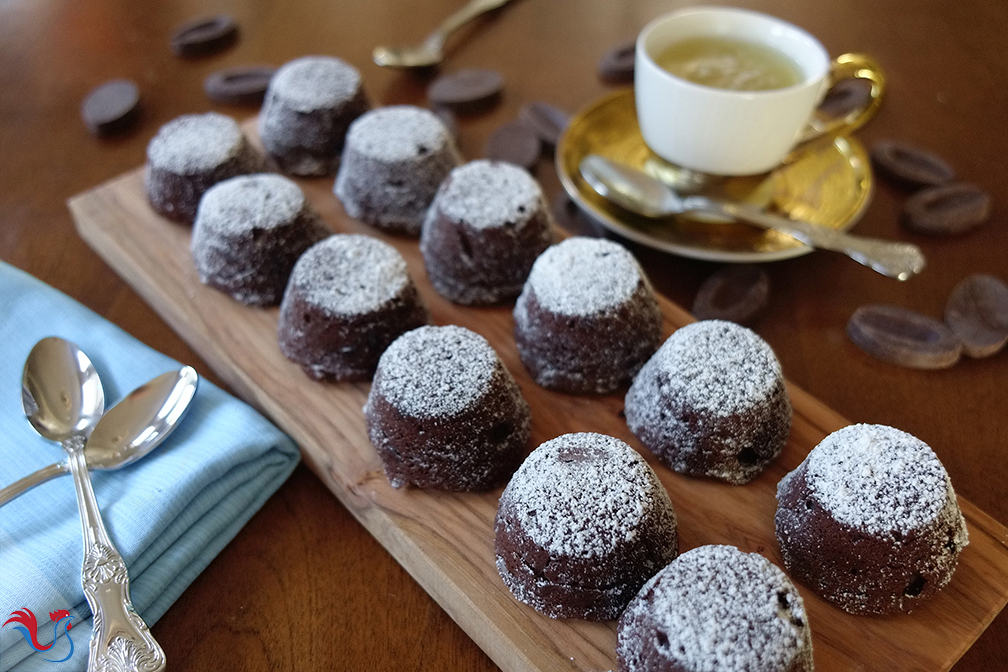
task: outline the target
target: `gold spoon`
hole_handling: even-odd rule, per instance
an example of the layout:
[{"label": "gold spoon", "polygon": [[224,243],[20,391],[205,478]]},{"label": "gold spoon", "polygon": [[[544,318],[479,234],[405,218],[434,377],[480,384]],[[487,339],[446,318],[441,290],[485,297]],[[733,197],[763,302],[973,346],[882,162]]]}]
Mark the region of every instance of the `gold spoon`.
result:
[{"label": "gold spoon", "polygon": [[718,200],[697,195],[681,196],[664,183],[633,167],[595,155],[589,155],[581,161],[579,168],[587,183],[600,195],[626,210],[651,218],[667,218],[677,214],[695,213],[749,223],[762,228],[781,231],[812,247],[840,252],[881,274],[901,280],[905,280],[921,272],[925,265],[925,259],[919,248],[913,244],[856,236],[824,227],[771,214],[750,205]]},{"label": "gold spoon", "polygon": [[378,46],[373,51],[373,61],[380,66],[403,68],[419,68],[436,66],[444,59],[444,45],[448,37],[460,27],[479,16],[507,4],[510,0],[473,0],[451,15],[418,46]]}]

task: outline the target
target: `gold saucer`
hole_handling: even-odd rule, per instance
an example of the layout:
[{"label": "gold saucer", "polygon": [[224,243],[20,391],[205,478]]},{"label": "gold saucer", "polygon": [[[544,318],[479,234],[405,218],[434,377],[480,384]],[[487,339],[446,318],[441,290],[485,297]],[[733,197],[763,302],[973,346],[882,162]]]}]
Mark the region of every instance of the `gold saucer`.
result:
[{"label": "gold saucer", "polygon": [[[666,252],[697,259],[742,263],[781,260],[806,254],[813,249],[785,234],[735,223],[709,223],[681,216],[665,220],[649,219],[626,212],[604,199],[585,182],[579,171],[580,160],[590,154],[597,154],[644,170],[659,178],[659,173],[680,170],[656,156],[645,144],[638,127],[633,90],[625,89],[606,96],[578,113],[571,121],[556,148],[556,165],[562,184],[574,202],[602,226],[630,240]],[[725,199],[752,203],[778,214],[840,230],[850,229],[862,215],[870,200],[873,183],[868,154],[854,138],[840,137],[811,145],[789,157],[784,164],[768,174],[750,177],[713,178],[700,193]]]}]

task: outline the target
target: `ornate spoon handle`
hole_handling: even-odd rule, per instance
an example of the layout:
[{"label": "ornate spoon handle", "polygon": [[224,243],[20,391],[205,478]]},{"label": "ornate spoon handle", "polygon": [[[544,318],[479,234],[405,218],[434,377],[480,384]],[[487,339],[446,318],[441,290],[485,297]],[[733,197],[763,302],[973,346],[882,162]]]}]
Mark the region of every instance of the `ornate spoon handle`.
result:
[{"label": "ornate spoon handle", "polygon": [[81,517],[84,540],[84,557],[81,581],[84,594],[93,613],[94,627],[90,644],[88,670],[92,672],[125,672],[129,671],[158,672],[165,669],[166,663],[164,652],[154,639],[147,626],[134,609],[130,600],[128,573],[123,559],[112,543],[105,529],[90,480],[83,452],[83,436],[67,440],[64,444],[74,481]]},{"label": "ornate spoon handle", "polygon": [[[919,247],[909,243],[856,236],[824,227],[773,215],[743,204],[716,202],[711,201],[713,207],[738,219],[769,229],[780,230],[809,245],[842,253],[882,274],[901,280],[905,280],[921,272],[925,265],[925,259]],[[685,200],[701,200],[697,196]]]}]

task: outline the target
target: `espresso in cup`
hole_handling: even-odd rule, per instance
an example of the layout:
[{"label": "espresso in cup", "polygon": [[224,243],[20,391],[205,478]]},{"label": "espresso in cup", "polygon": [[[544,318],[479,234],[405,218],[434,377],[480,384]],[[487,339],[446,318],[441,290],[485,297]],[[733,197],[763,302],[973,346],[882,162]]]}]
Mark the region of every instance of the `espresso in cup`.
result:
[{"label": "espresso in cup", "polygon": [[834,135],[851,131],[868,119],[880,103],[883,81],[877,65],[867,57],[848,54],[831,61],[824,47],[809,32],[775,17],[743,9],[716,7],[692,7],[661,17],[648,24],[638,37],[635,55],[635,97],[638,121],[644,141],[655,154],[680,167],[717,175],[754,175],[776,168],[793,147],[811,134],[806,130],[817,106],[835,80],[851,77],[866,78],[873,84],[869,104],[813,132]]},{"label": "espresso in cup", "polygon": [[661,67],[677,77],[702,85],[717,88],[741,91],[760,91],[786,88],[800,83],[804,78],[804,74],[798,64],[783,52],[768,46],[754,42],[722,36],[705,36],[679,40],[658,52],[654,60]]}]

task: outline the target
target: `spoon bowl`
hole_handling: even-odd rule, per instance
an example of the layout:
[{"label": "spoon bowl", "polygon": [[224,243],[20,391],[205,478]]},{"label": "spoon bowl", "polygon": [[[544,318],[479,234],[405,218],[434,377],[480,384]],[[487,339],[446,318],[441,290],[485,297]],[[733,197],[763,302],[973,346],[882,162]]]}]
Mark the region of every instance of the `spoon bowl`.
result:
[{"label": "spoon bowl", "polygon": [[187,411],[198,386],[198,375],[192,367],[186,366],[179,370],[165,373],[134,390],[108,411],[94,429],[85,445],[85,456],[89,469],[117,469],[132,463],[145,456],[164,441],[175,430]]},{"label": "spoon bowl", "polygon": [[76,345],[59,337],[48,337],[39,341],[28,355],[22,379],[22,405],[28,420],[39,434],[50,440],[61,443],[76,435],[89,436],[104,413],[104,393],[101,381],[92,363]]},{"label": "spoon bowl", "polygon": [[[96,425],[83,449],[88,469],[118,469],[139,460],[161,444],[178,426],[188,409],[198,386],[198,375],[192,367],[187,367],[163,374],[134,390],[106,413]],[[35,486],[62,475],[69,474],[69,462],[65,460],[41,469],[5,487],[0,490],[0,507]]]},{"label": "spoon bowl", "polygon": [[402,68],[427,68],[435,66],[444,59],[444,54],[441,48],[434,49],[424,43],[416,46],[379,46],[375,48],[372,55],[375,63],[380,66]]}]

